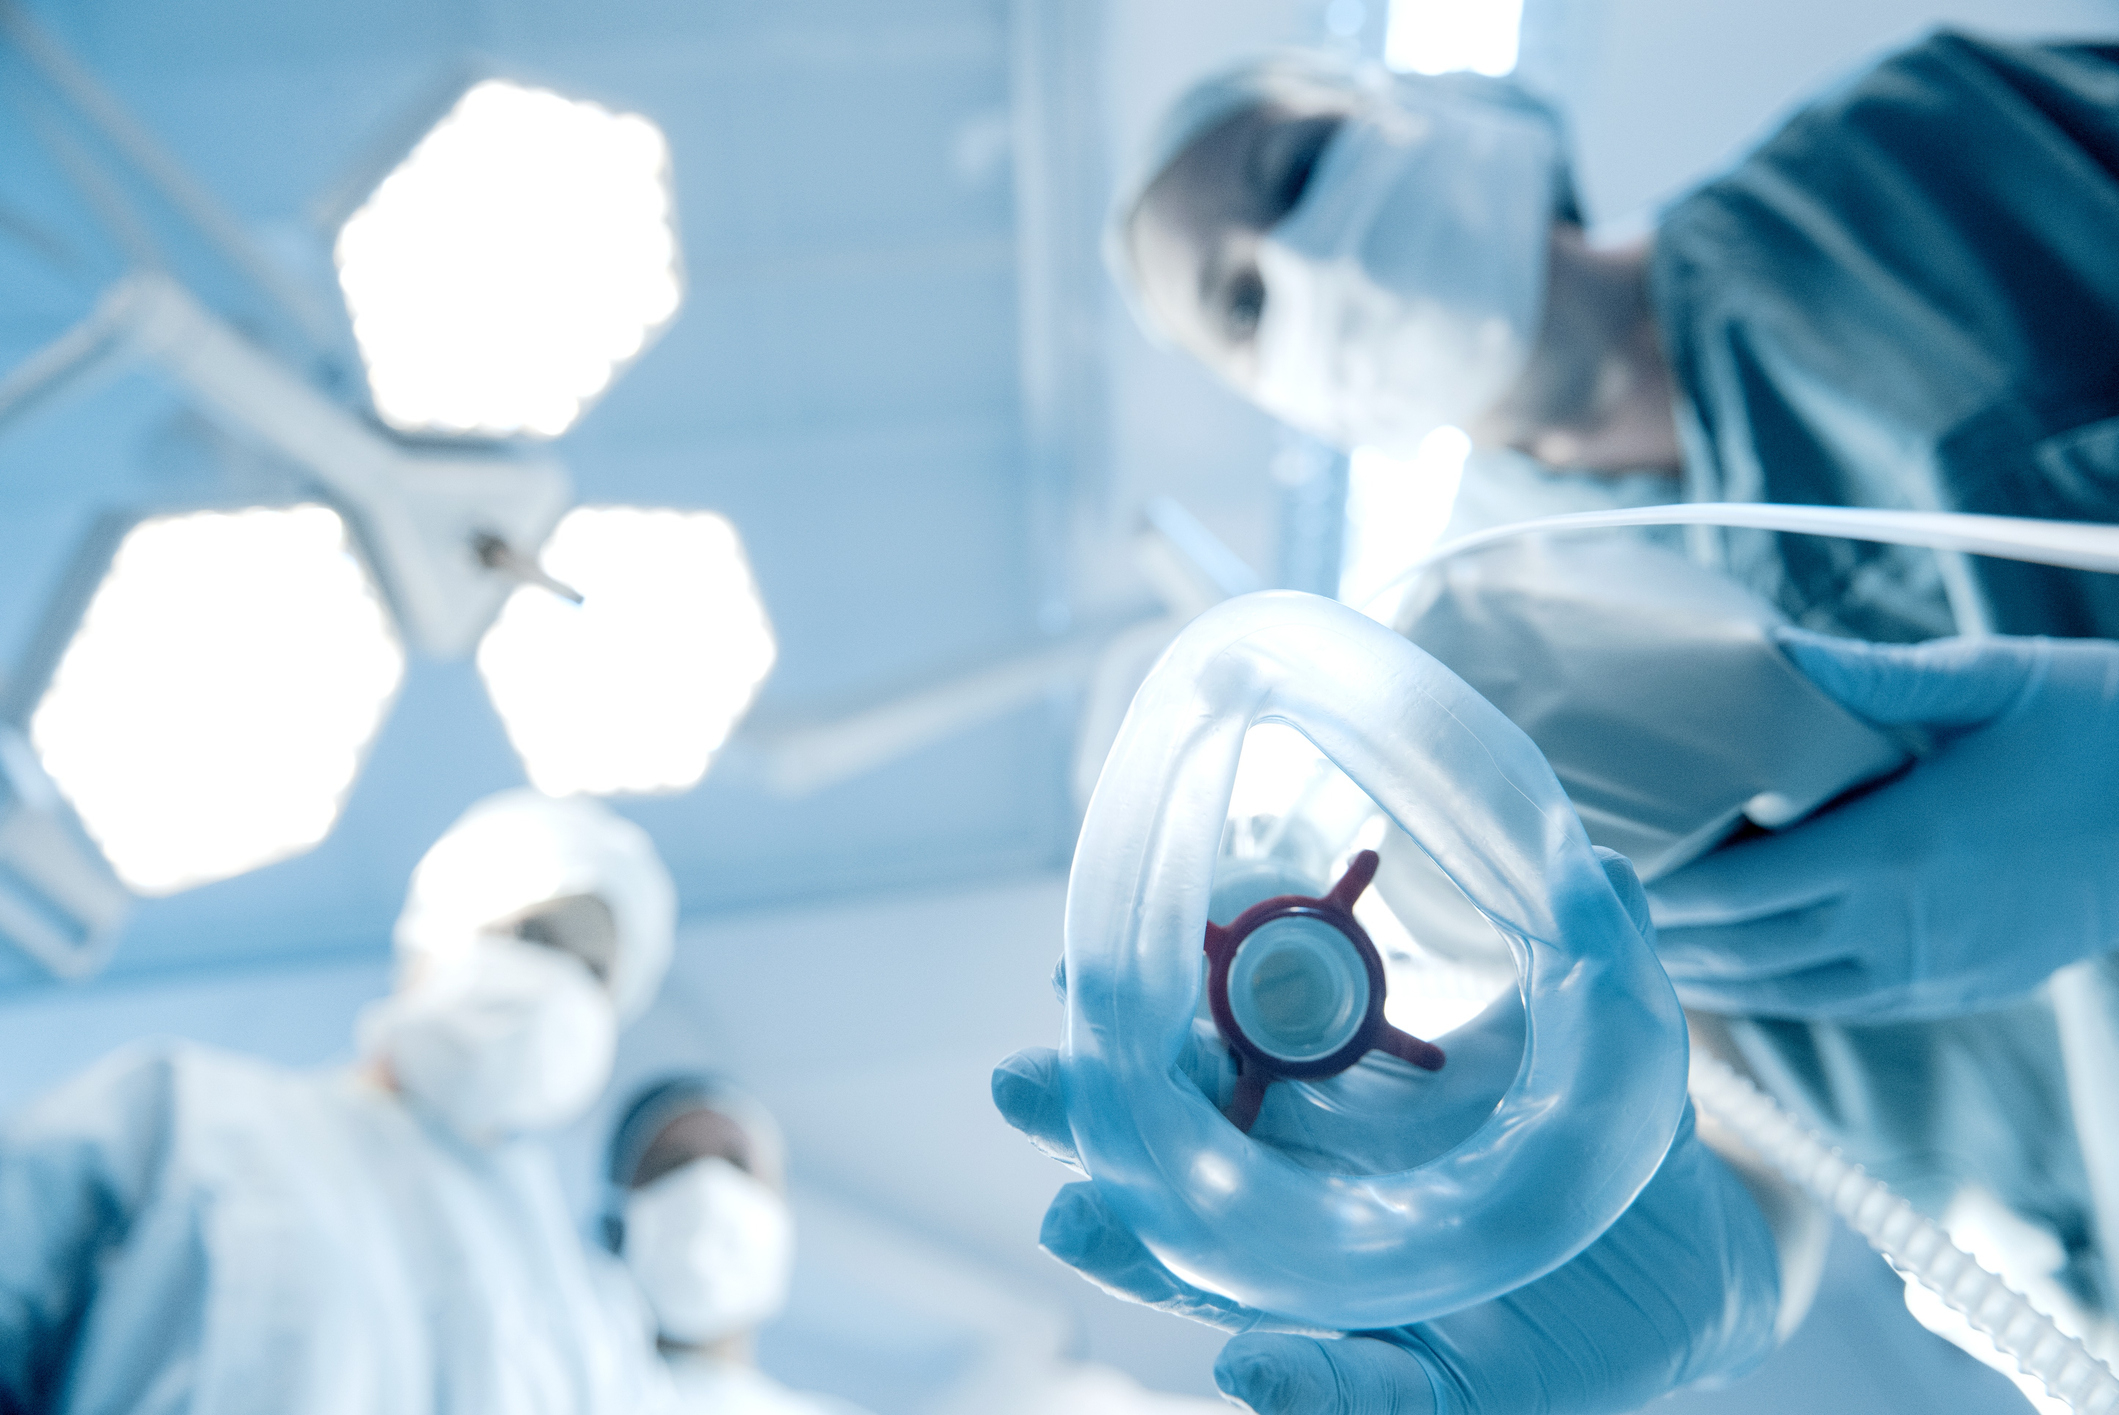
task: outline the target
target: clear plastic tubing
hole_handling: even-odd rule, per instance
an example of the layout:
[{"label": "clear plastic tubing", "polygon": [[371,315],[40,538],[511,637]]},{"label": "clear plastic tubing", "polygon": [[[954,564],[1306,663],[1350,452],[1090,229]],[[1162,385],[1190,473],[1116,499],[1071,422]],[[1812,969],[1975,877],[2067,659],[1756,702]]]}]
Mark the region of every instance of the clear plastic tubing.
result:
[{"label": "clear plastic tubing", "polygon": [[[1406,639],[1349,607],[1313,595],[1249,594],[1208,610],[1177,638],[1136,696],[1089,805],[1071,874],[1065,931],[1067,1007],[1061,1051],[1069,1124],[1084,1165],[1107,1203],[1166,1265],[1189,1281],[1295,1323],[1344,1331],[1389,1327],[1465,1308],[1549,1272],[1595,1240],[1654,1175],[1683,1112],[1687,1060],[1682,1013],[1650,945],[1613,891],[1563,791],[1530,739],[1484,699]],[[1245,732],[1259,720],[1283,721],[1303,733],[1420,844],[1505,936],[1515,954],[1528,1018],[1523,1062],[1496,1110],[1464,1141],[1411,1170],[1374,1174],[1314,1171],[1238,1129],[1179,1069],[1201,994],[1203,947],[1215,863]]]},{"label": "clear plastic tubing", "polygon": [[2119,525],[1951,512],[1927,512],[1773,503],[1674,503],[1663,505],[1549,516],[1496,527],[1445,543],[1384,586],[1368,601],[1371,613],[1405,590],[1427,567],[1441,560],[1521,535],[1669,525],[1697,525],[1811,534],[1974,554],[2100,572],[2119,573]]},{"label": "clear plastic tubing", "polygon": [[1694,1101],[1794,1184],[1829,1207],[1899,1270],[1929,1288],[2080,1415],[2104,1415],[2119,1410],[2119,1377],[1997,1276],[1983,1269],[1936,1224],[1917,1213],[1909,1203],[1817,1137],[1750,1082],[1718,1059],[1696,1053],[1692,1059],[1690,1086]]}]

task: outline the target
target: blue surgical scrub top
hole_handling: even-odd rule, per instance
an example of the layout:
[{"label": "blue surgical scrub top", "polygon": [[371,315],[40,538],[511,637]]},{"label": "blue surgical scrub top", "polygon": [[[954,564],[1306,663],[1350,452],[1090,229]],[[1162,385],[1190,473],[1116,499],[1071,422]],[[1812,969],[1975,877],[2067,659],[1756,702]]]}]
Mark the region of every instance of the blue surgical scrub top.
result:
[{"label": "blue surgical scrub top", "polygon": [[[1679,387],[1687,500],[1767,501],[1992,513],[2106,522],[2119,520],[2119,48],[2001,45],[1946,31],[1888,59],[1809,105],[1734,169],[1673,205],[1658,231],[1650,294]],[[1978,1183],[2058,1237],[2069,1259],[2064,1279],[2089,1306],[2115,1309],[2104,1284],[2051,1008],[2039,999],[1942,1022],[1867,1027],[1765,1019],[1737,1023],[1734,1033],[1759,1077],[1846,1151],[1938,1217],[1960,1185]],[[1796,535],[1727,531],[1718,537],[1727,568],[1809,628],[1907,642],[1957,631],[1932,552]],[[1992,628],[2000,632],[2119,638],[2119,578],[1969,556],[1967,564]]]},{"label": "blue surgical scrub top", "polygon": [[[1808,106],[1734,169],[1677,202],[1661,221],[1650,273],[1651,297],[1681,394],[1687,499],[1809,503],[1977,512],[2098,521],[2119,520],[2119,48],[2000,45],[1945,31],[1891,58]],[[1955,631],[1932,553],[1807,536],[1724,532],[1727,568],[1809,628],[1907,642]],[[1969,564],[1994,631],[2119,638],[2119,578],[1974,557]]]},{"label": "blue surgical scrub top", "polygon": [[631,1412],[664,1407],[667,1387],[642,1311],[620,1272],[594,1267],[566,1212],[546,1155],[527,1143],[475,1150],[352,1072],[299,1073],[185,1044],[153,1044],[115,1054],[0,1128],[0,1410],[81,1415],[264,1412]]}]

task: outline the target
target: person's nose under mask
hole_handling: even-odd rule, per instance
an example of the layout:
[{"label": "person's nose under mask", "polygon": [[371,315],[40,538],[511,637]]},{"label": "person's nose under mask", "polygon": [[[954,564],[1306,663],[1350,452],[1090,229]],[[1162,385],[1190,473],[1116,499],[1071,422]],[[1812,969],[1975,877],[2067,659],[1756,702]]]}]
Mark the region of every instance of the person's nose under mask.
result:
[{"label": "person's nose under mask", "polygon": [[1416,111],[1378,106],[1345,120],[1324,150],[1296,208],[1267,234],[1258,258],[1266,295],[1257,335],[1258,371],[1252,395],[1266,410],[1340,447],[1370,446],[1408,457],[1428,434],[1443,425],[1469,426],[1501,400],[1522,372],[1538,333],[1560,168],[1557,135],[1536,114],[1486,106]]},{"label": "person's nose under mask", "polygon": [[584,1113],[608,1081],[615,1056],[617,1022],[609,995],[581,960],[566,952],[509,937],[483,934],[443,974],[373,1006],[360,1023],[362,1051],[386,1062],[402,1094],[438,1114],[454,1131],[473,1144],[491,1144],[517,1134],[560,1126]]},{"label": "person's nose under mask", "polygon": [[629,1195],[625,1208],[623,1251],[665,1338],[687,1344],[704,1343],[749,1330],[778,1312],[786,1302],[793,1257],[793,1224],[785,1200],[771,1188],[722,1157],[696,1158]]}]

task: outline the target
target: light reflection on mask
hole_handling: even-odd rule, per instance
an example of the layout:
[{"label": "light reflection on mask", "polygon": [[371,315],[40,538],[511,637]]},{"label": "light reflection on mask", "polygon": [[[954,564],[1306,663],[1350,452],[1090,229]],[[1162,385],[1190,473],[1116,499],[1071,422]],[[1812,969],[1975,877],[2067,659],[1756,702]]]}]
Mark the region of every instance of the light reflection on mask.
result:
[{"label": "light reflection on mask", "polygon": [[1266,298],[1258,334],[1257,402],[1280,417],[1342,447],[1370,446],[1407,457],[1440,425],[1470,426],[1501,399],[1525,367],[1542,315],[1548,243],[1561,169],[1557,135],[1549,122],[1530,112],[1481,105],[1439,104],[1424,111],[1378,105],[1348,118],[1329,142],[1295,209],[1268,234],[1258,257]]},{"label": "light reflection on mask", "polygon": [[485,935],[451,956],[436,974],[370,1008],[359,1022],[362,1052],[385,1061],[403,1094],[437,1113],[455,1132],[474,1144],[490,1144],[520,1133],[560,1126],[583,1114],[608,1081],[615,1054],[617,1020],[608,994],[578,957],[509,937]]},{"label": "light reflection on mask", "polygon": [[770,1187],[716,1155],[691,1161],[630,1194],[625,1207],[624,1254],[667,1339],[695,1344],[746,1331],[778,1312],[786,1301],[793,1256],[793,1223],[784,1199]]}]

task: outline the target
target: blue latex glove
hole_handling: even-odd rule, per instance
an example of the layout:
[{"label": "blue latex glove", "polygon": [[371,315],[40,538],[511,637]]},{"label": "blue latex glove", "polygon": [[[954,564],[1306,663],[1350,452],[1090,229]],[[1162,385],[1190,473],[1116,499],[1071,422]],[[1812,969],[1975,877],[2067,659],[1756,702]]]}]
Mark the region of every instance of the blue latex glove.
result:
[{"label": "blue latex glove", "polygon": [[1872,724],[1925,730],[1936,746],[1902,773],[1781,832],[1727,846],[1657,882],[1651,890],[1660,954],[1686,1005],[1723,1013],[1820,1019],[1913,1020],[1986,1008],[2024,994],[2068,962],[2119,948],[2119,646],[2107,641],[1996,637],[1881,646],[1784,629],[1782,649],[1820,688]]},{"label": "blue latex glove", "polygon": [[[1604,1236],[1561,1268],[1494,1301],[1414,1326],[1353,1336],[1305,1332],[1174,1276],[1102,1203],[1092,1182],[1063,1186],[1047,1212],[1039,1241],[1046,1250],[1113,1295],[1240,1333],[1225,1348],[1214,1372],[1220,1389],[1262,1415],[1577,1415],[1629,1410],[1683,1385],[1743,1374],[1771,1350],[1779,1307],[1778,1257],[1766,1222],[1740,1181],[1696,1138],[1690,1108],[1669,1153],[1647,1188]],[[1396,1147],[1348,1113],[1297,1106],[1284,1083],[1273,1087],[1252,1135],[1284,1146],[1303,1164],[1328,1165],[1337,1149],[1344,1169],[1372,1169]],[[993,1095],[1005,1118],[1047,1153],[1080,1171],[1066,1115],[1056,1053],[1036,1048],[1009,1057],[993,1074]],[[1477,1124],[1483,1082],[1463,1081],[1455,1092],[1419,1091],[1421,1073],[1396,1063],[1351,1072],[1370,1107],[1394,1075],[1447,1131]],[[1503,1004],[1444,1040],[1452,1062],[1435,1076],[1478,1076],[1481,1051],[1519,1048],[1521,1011]],[[1218,1096],[1227,1084],[1222,1048],[1202,1032],[1181,1063],[1206,1094]],[[1646,911],[1630,867],[1613,855],[1606,866],[1638,915]]]}]

